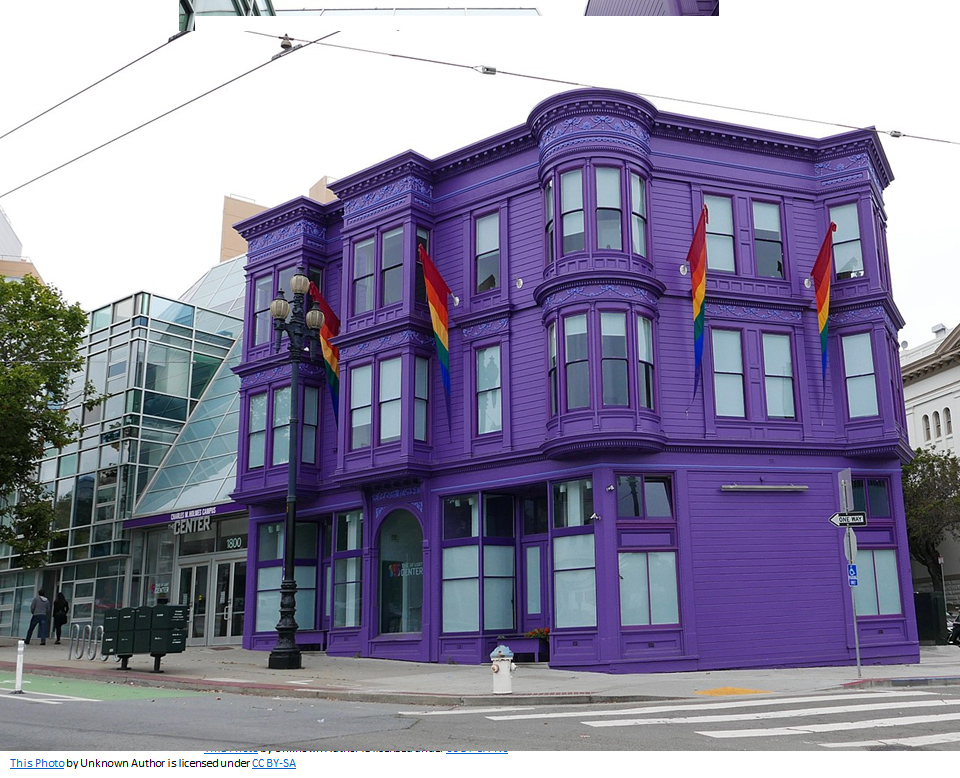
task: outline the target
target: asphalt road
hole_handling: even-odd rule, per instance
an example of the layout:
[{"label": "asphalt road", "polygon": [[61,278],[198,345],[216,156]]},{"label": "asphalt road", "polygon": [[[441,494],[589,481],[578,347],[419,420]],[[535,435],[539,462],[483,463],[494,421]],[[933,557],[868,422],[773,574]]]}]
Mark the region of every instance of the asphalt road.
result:
[{"label": "asphalt road", "polygon": [[639,704],[504,706],[493,708],[406,708],[388,704],[271,698],[134,687],[123,684],[36,677],[28,678],[23,696],[9,693],[12,678],[0,674],[0,741],[9,755],[21,752],[189,751],[392,750],[487,751],[742,751],[957,750],[960,746],[960,687],[929,687],[888,690],[830,691],[805,695],[735,695]]}]

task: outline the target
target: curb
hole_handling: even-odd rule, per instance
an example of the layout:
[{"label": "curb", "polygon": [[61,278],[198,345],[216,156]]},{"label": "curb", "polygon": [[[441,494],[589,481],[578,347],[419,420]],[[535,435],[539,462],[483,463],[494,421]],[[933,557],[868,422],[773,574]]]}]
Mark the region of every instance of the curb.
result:
[{"label": "curb", "polygon": [[[322,699],[343,701],[433,706],[494,706],[506,703],[523,706],[650,702],[684,699],[679,696],[602,694],[591,692],[554,692],[515,694],[452,694],[318,687],[289,686],[284,684],[250,683],[208,680],[158,674],[147,671],[76,667],[72,668],[43,665],[32,665],[24,668],[25,674],[75,678],[150,688],[169,688],[200,692],[239,694],[252,696],[285,697],[296,699]],[[15,672],[15,663],[0,661],[0,670]]]}]

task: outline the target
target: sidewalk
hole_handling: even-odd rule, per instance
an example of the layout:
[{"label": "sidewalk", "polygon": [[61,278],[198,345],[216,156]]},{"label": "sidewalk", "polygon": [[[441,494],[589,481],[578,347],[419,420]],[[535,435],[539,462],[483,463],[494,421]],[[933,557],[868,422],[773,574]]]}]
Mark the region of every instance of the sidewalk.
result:
[{"label": "sidewalk", "polygon": [[[850,686],[877,687],[960,684],[960,648],[953,646],[922,646],[920,664],[864,666],[859,680],[855,666],[815,668],[733,670],[701,672],[616,675],[551,669],[545,664],[519,664],[513,678],[513,693],[494,695],[490,665],[475,666],[435,664],[372,659],[329,657],[321,653],[304,652],[302,669],[277,671],[267,668],[268,652],[248,651],[238,647],[188,648],[184,653],[167,655],[161,661],[162,674],[152,674],[153,658],[148,655],[133,656],[125,673],[115,660],[68,659],[67,644],[41,646],[34,640],[24,651],[24,674],[57,675],[93,680],[130,683],[138,685],[260,695],[420,705],[530,705],[637,701],[769,693],[784,694],[813,692]],[[17,638],[0,637],[0,674],[16,672]]]}]

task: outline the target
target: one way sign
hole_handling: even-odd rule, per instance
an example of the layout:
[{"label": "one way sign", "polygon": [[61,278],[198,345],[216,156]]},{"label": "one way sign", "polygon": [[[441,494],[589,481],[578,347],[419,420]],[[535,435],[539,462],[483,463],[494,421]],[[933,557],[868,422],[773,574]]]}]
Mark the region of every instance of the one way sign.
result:
[{"label": "one way sign", "polygon": [[832,524],[838,527],[863,526],[867,526],[867,518],[865,512],[840,512],[833,515],[829,520]]}]

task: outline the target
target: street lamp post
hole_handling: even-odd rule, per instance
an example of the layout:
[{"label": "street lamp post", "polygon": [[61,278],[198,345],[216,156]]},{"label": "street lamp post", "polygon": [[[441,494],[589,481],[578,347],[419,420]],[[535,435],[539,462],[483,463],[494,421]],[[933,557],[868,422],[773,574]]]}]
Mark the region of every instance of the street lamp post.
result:
[{"label": "street lamp post", "polygon": [[276,334],[275,351],[279,352],[284,332],[289,340],[289,357],[291,365],[288,478],[284,531],[283,574],[277,631],[277,642],[269,657],[268,667],[272,669],[298,669],[302,667],[300,650],[296,642],[297,623],[295,619],[297,589],[294,572],[297,485],[297,468],[299,461],[299,368],[305,349],[319,340],[319,330],[323,323],[323,315],[316,303],[305,312],[305,297],[309,290],[310,280],[300,267],[291,280],[292,304],[286,300],[282,289],[270,306]]}]

